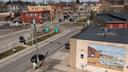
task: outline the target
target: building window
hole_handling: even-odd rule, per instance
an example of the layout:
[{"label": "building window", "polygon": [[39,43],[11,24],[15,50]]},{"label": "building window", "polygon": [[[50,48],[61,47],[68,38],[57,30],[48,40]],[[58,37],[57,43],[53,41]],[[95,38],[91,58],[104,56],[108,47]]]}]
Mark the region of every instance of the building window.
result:
[{"label": "building window", "polygon": [[26,16],[28,16],[28,13],[26,13]]},{"label": "building window", "polygon": [[35,12],[34,16],[36,17],[37,15]]},{"label": "building window", "polygon": [[31,12],[30,16],[32,17],[33,15]]},{"label": "building window", "polygon": [[81,54],[81,59],[85,58],[84,57],[84,54]]}]

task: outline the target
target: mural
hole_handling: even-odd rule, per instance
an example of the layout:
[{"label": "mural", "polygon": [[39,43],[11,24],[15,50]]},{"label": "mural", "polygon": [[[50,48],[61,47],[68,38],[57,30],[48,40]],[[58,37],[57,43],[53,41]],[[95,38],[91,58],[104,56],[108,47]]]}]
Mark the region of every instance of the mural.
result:
[{"label": "mural", "polygon": [[120,48],[109,46],[94,45],[89,45],[88,48],[88,63],[87,61],[88,64],[98,66],[112,69],[121,70],[122,70],[124,65],[124,61],[125,49],[124,48]]}]

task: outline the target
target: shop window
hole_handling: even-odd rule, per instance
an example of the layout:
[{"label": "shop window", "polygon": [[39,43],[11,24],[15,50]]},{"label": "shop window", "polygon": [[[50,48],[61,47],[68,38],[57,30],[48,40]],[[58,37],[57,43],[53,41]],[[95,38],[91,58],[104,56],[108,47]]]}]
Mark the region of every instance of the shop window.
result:
[{"label": "shop window", "polygon": [[85,58],[84,57],[84,54],[81,54],[81,59]]}]

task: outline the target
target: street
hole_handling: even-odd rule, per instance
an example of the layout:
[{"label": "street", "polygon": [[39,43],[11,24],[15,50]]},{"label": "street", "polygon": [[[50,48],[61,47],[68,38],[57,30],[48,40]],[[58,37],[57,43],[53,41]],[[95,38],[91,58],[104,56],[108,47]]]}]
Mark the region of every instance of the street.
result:
[{"label": "street", "polygon": [[[1,66],[2,64],[0,66],[0,72],[25,72],[29,69],[32,68],[31,62],[30,61],[31,57],[35,54],[35,50],[33,49],[31,52],[27,53],[26,53],[17,59],[15,61],[15,59],[10,63],[6,64],[5,66]],[[51,40],[45,45],[40,45],[39,48],[39,53],[42,54],[46,54],[44,53],[48,52],[48,56],[52,54],[58,50],[58,49],[63,47],[66,42],[68,41],[71,36],[79,32],[75,30],[73,31],[72,29],[71,31],[64,35],[60,37],[59,37],[51,42],[54,42],[52,43],[51,43],[50,44]],[[58,44],[59,41],[61,44]]]}]

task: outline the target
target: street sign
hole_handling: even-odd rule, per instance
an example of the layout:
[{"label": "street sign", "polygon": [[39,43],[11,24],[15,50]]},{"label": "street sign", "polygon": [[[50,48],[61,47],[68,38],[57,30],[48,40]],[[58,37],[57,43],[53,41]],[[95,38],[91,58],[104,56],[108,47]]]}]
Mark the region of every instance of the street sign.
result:
[{"label": "street sign", "polygon": [[57,26],[54,27],[54,32],[57,32],[55,33],[59,32],[59,27]]},{"label": "street sign", "polygon": [[44,27],[44,32],[50,32],[50,28],[47,26]]}]

